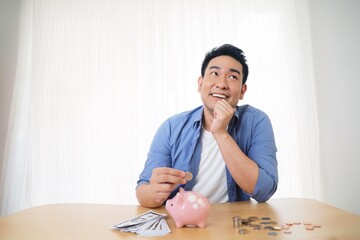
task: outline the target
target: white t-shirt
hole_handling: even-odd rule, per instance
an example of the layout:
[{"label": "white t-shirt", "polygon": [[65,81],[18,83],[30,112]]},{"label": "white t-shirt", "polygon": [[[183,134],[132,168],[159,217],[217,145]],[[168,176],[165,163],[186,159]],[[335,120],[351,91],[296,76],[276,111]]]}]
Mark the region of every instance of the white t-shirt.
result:
[{"label": "white t-shirt", "polygon": [[211,132],[207,131],[203,129],[201,140],[202,142],[202,147],[201,158],[200,162],[199,169],[196,179],[196,183],[193,188],[193,191],[197,192],[207,197],[210,203],[223,203],[228,201],[228,195],[225,163],[219,149],[214,137]]}]

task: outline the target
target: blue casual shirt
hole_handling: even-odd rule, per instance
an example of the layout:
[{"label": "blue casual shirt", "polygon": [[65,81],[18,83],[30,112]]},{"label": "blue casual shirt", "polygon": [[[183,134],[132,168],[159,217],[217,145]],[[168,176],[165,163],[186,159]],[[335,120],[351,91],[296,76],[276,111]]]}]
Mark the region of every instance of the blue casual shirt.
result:
[{"label": "blue casual shirt", "polygon": [[[242,151],[251,159],[256,162],[259,168],[259,173],[256,185],[253,193],[245,193],[236,183],[226,166],[226,173],[229,202],[254,199],[259,202],[265,202],[274,194],[277,188],[278,180],[278,175],[276,155],[277,150],[272,127],[269,117],[264,112],[249,105],[237,106],[233,117],[230,122],[228,128],[228,132],[236,142]],[[190,171],[193,175],[192,180],[180,186],[189,192],[196,183],[196,176],[198,172],[201,156],[201,137],[202,127],[203,105],[195,109],[175,115],[166,120],[159,128],[153,139],[144,168],[137,183],[138,186],[144,183],[149,183],[153,168],[162,167],[169,167],[186,171]],[[172,198],[178,191],[180,184],[172,193],[168,198]]]}]

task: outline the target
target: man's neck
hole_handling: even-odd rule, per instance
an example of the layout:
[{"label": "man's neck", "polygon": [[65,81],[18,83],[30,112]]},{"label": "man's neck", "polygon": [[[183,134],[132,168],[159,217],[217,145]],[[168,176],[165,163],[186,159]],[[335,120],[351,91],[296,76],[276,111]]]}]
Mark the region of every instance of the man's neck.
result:
[{"label": "man's neck", "polygon": [[210,111],[204,107],[204,112],[202,121],[202,125],[205,130],[210,131],[212,123],[214,118],[213,115],[213,111]]}]

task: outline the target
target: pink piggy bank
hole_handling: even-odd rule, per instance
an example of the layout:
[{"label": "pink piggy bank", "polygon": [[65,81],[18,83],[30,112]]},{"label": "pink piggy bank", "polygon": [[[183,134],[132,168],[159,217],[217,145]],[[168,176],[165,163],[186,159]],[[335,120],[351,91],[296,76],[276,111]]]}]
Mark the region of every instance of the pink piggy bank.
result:
[{"label": "pink piggy bank", "polygon": [[196,192],[190,191],[186,191],[181,187],[176,196],[166,202],[166,209],[173,218],[175,222],[177,228],[180,228],[184,226],[197,226],[201,228],[204,228],[206,224],[205,223],[209,213],[210,205],[206,197]]}]

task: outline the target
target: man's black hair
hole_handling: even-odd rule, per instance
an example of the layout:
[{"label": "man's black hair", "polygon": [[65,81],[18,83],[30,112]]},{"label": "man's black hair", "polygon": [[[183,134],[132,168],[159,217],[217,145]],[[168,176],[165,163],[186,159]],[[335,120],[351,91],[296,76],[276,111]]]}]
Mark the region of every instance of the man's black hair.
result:
[{"label": "man's black hair", "polygon": [[247,61],[245,57],[244,52],[240,49],[230,44],[224,44],[224,45],[217,47],[213,48],[211,51],[206,54],[201,68],[201,76],[204,77],[205,71],[207,67],[209,62],[214,58],[220,56],[229,56],[235,59],[239,62],[240,62],[243,68],[243,73],[242,71],[243,76],[242,83],[245,84],[248,76],[248,68]]}]

